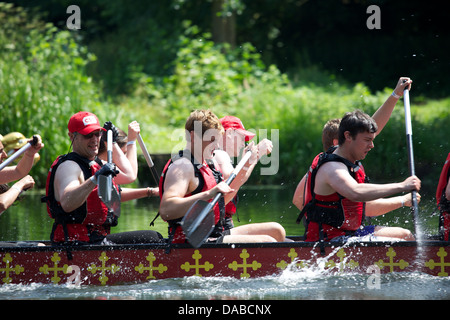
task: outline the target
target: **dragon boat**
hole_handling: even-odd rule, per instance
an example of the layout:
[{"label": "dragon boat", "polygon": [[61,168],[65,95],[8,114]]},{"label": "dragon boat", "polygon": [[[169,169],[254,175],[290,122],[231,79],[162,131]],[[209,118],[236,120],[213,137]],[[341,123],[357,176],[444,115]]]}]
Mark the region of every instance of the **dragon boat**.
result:
[{"label": "dragon boat", "polygon": [[450,268],[450,242],[433,240],[415,241],[384,241],[340,243],[325,243],[323,256],[317,243],[304,242],[300,237],[290,237],[294,242],[270,243],[223,244],[205,244],[196,249],[188,244],[175,244],[170,247],[163,243],[147,244],[93,245],[66,247],[55,247],[45,242],[28,241],[19,243],[0,243],[0,284],[20,284],[41,283],[95,285],[110,285],[145,282],[157,279],[189,277],[187,276],[249,278],[280,274],[287,269],[296,269],[320,267],[330,272],[384,273],[395,272],[420,272],[443,277],[449,276]]}]

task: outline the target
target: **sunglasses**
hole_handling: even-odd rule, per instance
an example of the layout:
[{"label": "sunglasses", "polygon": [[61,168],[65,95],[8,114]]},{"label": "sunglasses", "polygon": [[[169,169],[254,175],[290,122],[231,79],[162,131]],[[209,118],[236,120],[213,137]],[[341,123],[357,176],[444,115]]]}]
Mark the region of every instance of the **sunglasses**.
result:
[{"label": "sunglasses", "polygon": [[93,132],[92,132],[86,135],[80,135],[82,136],[86,139],[90,139],[94,136],[98,138],[102,135],[102,131],[95,131]]}]

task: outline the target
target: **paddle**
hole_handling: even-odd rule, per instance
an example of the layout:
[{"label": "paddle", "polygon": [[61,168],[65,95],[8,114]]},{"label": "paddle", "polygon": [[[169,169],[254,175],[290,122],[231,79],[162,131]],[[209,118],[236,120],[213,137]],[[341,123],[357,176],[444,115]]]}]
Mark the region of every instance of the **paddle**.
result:
[{"label": "paddle", "polygon": [[5,167],[7,166],[18,157],[32,146],[36,145],[38,141],[38,140],[37,136],[33,136],[32,140],[33,141],[29,142],[17,151],[0,165],[0,171]]},{"label": "paddle", "polygon": [[[404,97],[405,122],[406,130],[407,145],[408,151],[409,163],[410,175],[415,175],[415,170],[413,150],[412,137],[412,128],[410,106],[409,92],[408,88],[405,88],[403,97]],[[419,212],[418,208],[417,193],[414,189],[412,192],[412,209],[413,217],[415,224],[416,234],[418,234],[418,214]]]},{"label": "paddle", "polygon": [[146,147],[140,134],[138,134],[137,139],[142,151],[148,165],[151,170],[151,172],[155,181],[156,181],[156,184],[158,187],[159,183],[160,177],[156,170],[154,166],[154,164],[148,151]]},{"label": "paddle", "polygon": [[[158,173],[155,168],[154,164],[142,138],[140,134],[140,132],[137,137],[137,139],[142,151],[148,165],[151,171],[153,177],[156,182],[156,186],[159,186],[160,177]],[[154,219],[150,222],[150,227],[154,226],[154,223],[159,216],[160,216],[159,212],[158,212]]]},{"label": "paddle", "polygon": [[[107,207],[112,211],[115,216],[120,217],[120,207],[121,199],[120,195],[117,191],[113,186],[112,179],[111,175],[106,176],[102,175],[99,175],[97,180],[98,184],[98,196]],[[107,162],[112,164],[112,130],[108,130],[107,135]]]},{"label": "paddle", "polygon": [[[215,227],[214,214],[210,214],[216,204],[223,195],[222,193],[218,193],[211,202],[201,200],[197,200],[190,208],[184,216],[181,224],[187,240],[195,248],[200,247],[209,236]],[[251,155],[250,149],[243,157],[231,174],[227,180],[225,184],[230,185],[245,164],[249,159]]]}]

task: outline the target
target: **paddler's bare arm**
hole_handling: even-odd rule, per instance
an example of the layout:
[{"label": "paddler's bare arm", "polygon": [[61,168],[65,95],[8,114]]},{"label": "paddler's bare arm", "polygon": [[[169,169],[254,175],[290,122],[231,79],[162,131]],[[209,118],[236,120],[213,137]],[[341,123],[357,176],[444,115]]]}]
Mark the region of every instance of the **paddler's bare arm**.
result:
[{"label": "paddler's bare arm", "polygon": [[268,155],[272,152],[273,146],[272,142],[267,139],[263,139],[256,145],[252,142],[245,148],[244,153],[249,150],[252,150],[252,155],[245,165],[236,178],[237,181],[243,181],[239,184],[242,185],[247,181],[255,167],[258,162],[263,156]]},{"label": "paddler's bare arm", "polygon": [[[399,98],[397,98],[392,95],[390,95],[381,107],[373,114],[372,118],[376,121],[378,128],[376,135],[380,134],[382,130],[387,123]],[[394,90],[395,94],[401,97],[403,94],[405,88],[407,87],[411,89],[412,80],[407,77],[401,77],[398,81],[396,86]],[[404,79],[407,82],[403,83]]]},{"label": "paddler's bare arm", "polygon": [[[410,207],[412,206],[412,197],[411,193],[403,195],[394,197],[378,199],[372,201],[366,202],[366,207],[365,214],[370,217],[379,216],[405,206]],[[419,202],[420,204],[421,196],[418,192],[417,195],[418,204]]]},{"label": "paddler's bare arm", "polygon": [[194,191],[198,185],[198,178],[195,177],[193,167],[189,160],[185,159],[179,159],[170,166],[166,174],[163,197],[162,195],[160,206],[160,214],[163,219],[167,221],[183,217],[195,201],[200,200],[208,201],[214,197],[219,191],[226,194],[235,191],[223,182],[210,190],[199,193],[189,197],[184,196]]},{"label": "paddler's bare arm", "polygon": [[65,212],[70,212],[81,206],[85,201],[96,185],[89,179],[85,182],[82,171],[78,164],[69,160],[62,163],[57,169],[54,182],[55,198],[61,205]]},{"label": "paddler's bare arm", "polygon": [[304,206],[304,200],[305,202],[304,196],[306,184],[306,181],[307,175],[305,174],[297,186],[293,197],[292,202],[299,210],[302,210]]},{"label": "paddler's bare arm", "polygon": [[316,178],[315,193],[319,195],[328,195],[337,192],[346,198],[352,201],[361,202],[369,201],[386,197],[402,192],[408,192],[414,190],[420,190],[421,182],[416,176],[412,176],[403,181],[398,183],[380,184],[358,183],[352,178],[344,164],[336,162],[327,162],[318,171]]},{"label": "paddler's bare arm", "polygon": [[[257,146],[252,142],[245,148],[244,153],[248,150],[252,150],[252,155],[243,168],[237,175],[231,185],[233,189],[237,190],[247,181],[260,158],[271,153],[273,146],[271,141],[267,139],[263,139]],[[214,151],[214,160],[218,163],[220,171],[222,172],[224,180],[227,180],[233,171],[235,169],[231,163],[230,157],[226,151],[220,150]]]},{"label": "paddler's bare arm", "polygon": [[29,175],[28,175],[18,181],[8,190],[0,195],[0,215],[13,204],[22,191],[25,190],[29,189],[34,187],[35,182],[33,178]]},{"label": "paddler's bare arm", "polygon": [[7,183],[18,180],[24,177],[28,174],[32,167],[34,162],[34,158],[35,154],[39,152],[44,146],[44,145],[40,136],[36,135],[38,139],[37,145],[32,145],[23,155],[19,162],[16,166],[8,166],[4,168],[4,169],[0,171],[0,183]]},{"label": "paddler's bare arm", "polygon": [[[218,166],[218,170],[222,173],[223,179],[225,181],[229,178],[232,173],[234,169],[233,165],[232,165],[230,157],[226,151],[220,150],[215,150],[213,159],[215,162],[215,166]],[[250,174],[243,169],[238,174],[230,185],[235,191],[233,195],[229,194],[225,199],[227,204],[237,193],[240,187],[247,181]],[[244,167],[249,166],[249,162],[247,162]],[[227,201],[228,197],[231,199]]]},{"label": "paddler's bare arm", "polygon": [[[128,142],[126,146],[126,156],[130,163],[132,167],[134,173],[137,178],[138,167],[137,154],[137,148],[136,144],[137,142],[137,138],[140,132],[140,126],[138,122],[136,121],[132,121],[128,126]],[[130,143],[134,141],[134,143]]]},{"label": "paddler's bare arm", "polygon": [[[227,152],[222,150],[215,150],[213,155],[213,159],[215,167],[222,173],[223,180],[226,181],[230,176],[234,169],[234,168],[231,162],[231,158]],[[225,198],[225,202],[227,203],[233,199],[239,190],[240,186],[241,186],[245,183],[247,179],[245,179],[244,174],[240,175],[238,174],[234,180],[230,185],[230,187],[235,190],[231,193],[227,194]],[[241,170],[240,174],[244,171]]]},{"label": "paddler's bare arm", "polygon": [[120,148],[117,143],[113,143],[113,161],[116,165],[119,170],[119,174],[115,178],[115,182],[118,184],[127,184],[131,183],[135,181],[137,177],[137,171],[134,170],[132,165],[129,160],[125,155]]},{"label": "paddler's bare arm", "polygon": [[[113,146],[113,162],[116,164],[120,171],[118,175],[115,178],[115,182],[119,184],[127,184],[131,183],[135,181],[137,177],[138,167],[136,149],[136,143],[132,144],[127,144],[127,154],[125,155],[122,151],[118,144],[114,143]],[[136,142],[137,137],[140,132],[140,127],[138,122],[134,121],[128,125],[128,141],[131,142],[133,141]]]},{"label": "paddler's bare arm", "polygon": [[215,150],[213,153],[213,159],[218,166],[219,166],[218,170],[219,169],[223,176],[224,180],[228,179],[234,169],[233,165],[232,165],[230,156],[229,155],[226,151],[222,150]]}]

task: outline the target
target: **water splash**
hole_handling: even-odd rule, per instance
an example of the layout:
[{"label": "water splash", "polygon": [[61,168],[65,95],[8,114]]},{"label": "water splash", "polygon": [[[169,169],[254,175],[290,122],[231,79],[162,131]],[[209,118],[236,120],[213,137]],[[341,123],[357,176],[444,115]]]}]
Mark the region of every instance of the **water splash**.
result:
[{"label": "water splash", "polygon": [[19,299],[23,300],[32,299],[72,299],[117,300],[162,300],[195,299],[210,300],[241,299],[272,300],[281,299],[285,300],[312,299],[349,299],[353,300],[370,299],[424,299],[433,300],[450,298],[450,279],[445,277],[436,277],[418,272],[408,273],[395,273],[381,274],[381,282],[380,289],[368,289],[367,284],[368,274],[347,272],[342,273],[326,268],[324,263],[319,263],[307,268],[297,268],[294,263],[280,274],[258,278],[240,279],[229,277],[198,277],[194,276],[174,279],[153,280],[146,283],[111,286],[82,286],[78,288],[72,286],[48,284],[12,285],[0,286],[0,299]]}]

